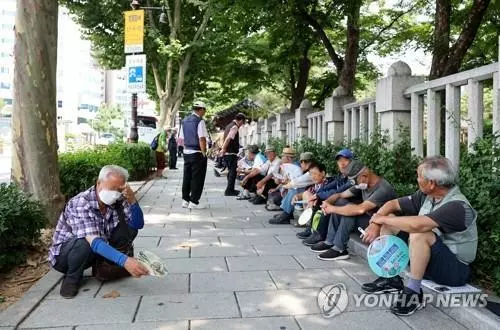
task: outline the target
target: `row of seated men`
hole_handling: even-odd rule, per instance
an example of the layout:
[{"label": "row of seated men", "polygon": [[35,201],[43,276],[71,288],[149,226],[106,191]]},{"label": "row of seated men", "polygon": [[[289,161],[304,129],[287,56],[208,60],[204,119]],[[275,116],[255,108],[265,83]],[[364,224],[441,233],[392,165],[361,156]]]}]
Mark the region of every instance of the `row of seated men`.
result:
[{"label": "row of seated men", "polygon": [[299,204],[303,209],[312,208],[312,215],[303,231],[296,236],[314,252],[318,253],[317,258],[326,261],[349,259],[348,243],[351,233],[360,227],[366,232],[361,238],[367,245],[381,235],[396,235],[408,243],[410,252],[410,277],[405,286],[402,277],[379,278],[373,282],[364,284],[362,288],[366,293],[382,293],[397,292],[401,295],[391,310],[398,315],[410,315],[424,306],[421,285],[422,278],[429,279],[441,285],[462,286],[470,280],[470,263],[475,259],[478,239],[476,224],[477,214],[456,184],[457,172],[447,158],[439,156],[425,158],[417,169],[417,182],[420,190],[409,196],[398,197],[393,186],[389,182],[356,159],[351,149],[343,149],[334,155],[338,168],[339,176],[328,177],[325,165],[315,160],[313,153],[305,152],[298,157],[292,148],[284,148],[280,159],[273,147],[268,147],[263,154],[255,144],[246,148],[245,156],[238,162],[238,173],[243,191],[235,198],[255,204],[265,204],[268,211],[281,211],[269,219],[270,224],[283,225],[290,224],[294,216],[294,208]]}]

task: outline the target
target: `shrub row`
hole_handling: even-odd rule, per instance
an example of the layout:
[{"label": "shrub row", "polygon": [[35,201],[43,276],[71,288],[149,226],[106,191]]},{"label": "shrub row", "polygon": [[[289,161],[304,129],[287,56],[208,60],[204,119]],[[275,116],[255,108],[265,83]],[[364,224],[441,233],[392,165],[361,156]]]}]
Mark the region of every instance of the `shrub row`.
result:
[{"label": "shrub row", "polygon": [[143,143],[131,144],[118,143],[91,149],[70,153],[62,153],[59,158],[61,189],[62,193],[68,198],[73,196],[95,184],[100,170],[103,166],[112,164],[121,166],[127,169],[130,175],[130,180],[141,180],[146,178],[153,165],[154,157],[148,144]]}]

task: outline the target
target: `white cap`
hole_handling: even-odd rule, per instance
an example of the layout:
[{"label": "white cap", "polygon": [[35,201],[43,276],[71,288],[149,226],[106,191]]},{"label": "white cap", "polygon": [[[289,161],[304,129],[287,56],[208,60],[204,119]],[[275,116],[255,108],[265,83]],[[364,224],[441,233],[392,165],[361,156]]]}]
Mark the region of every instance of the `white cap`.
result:
[{"label": "white cap", "polygon": [[206,106],[204,102],[200,101],[195,101],[193,105],[193,108],[202,108],[206,109]]}]

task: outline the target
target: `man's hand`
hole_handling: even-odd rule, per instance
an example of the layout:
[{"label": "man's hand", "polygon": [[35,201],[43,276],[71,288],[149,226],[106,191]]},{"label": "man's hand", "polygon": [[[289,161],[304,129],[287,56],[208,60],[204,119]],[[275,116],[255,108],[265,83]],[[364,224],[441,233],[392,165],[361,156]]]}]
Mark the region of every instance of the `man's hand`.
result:
[{"label": "man's hand", "polygon": [[269,190],[269,193],[273,193],[277,191],[278,188],[273,188]]},{"label": "man's hand", "polygon": [[374,223],[370,223],[368,227],[365,229],[366,235],[362,235],[362,237],[361,237],[363,242],[369,244],[373,242],[376,238],[380,236],[380,225]]},{"label": "man's hand", "polygon": [[334,209],[335,207],[326,201],[323,201],[322,205],[321,203],[321,208],[323,212],[323,214],[327,215],[328,214],[334,213]]},{"label": "man's hand", "polygon": [[265,184],[262,180],[260,181],[256,184],[257,189],[260,189],[264,187],[265,185]]},{"label": "man's hand", "polygon": [[149,275],[149,273],[146,267],[134,258],[132,257],[128,257],[125,263],[124,268],[134,277],[138,278],[142,276]]},{"label": "man's hand", "polygon": [[127,201],[130,205],[135,204],[137,201],[135,197],[135,194],[131,188],[129,184],[127,184],[123,192],[123,194]]},{"label": "man's hand", "polygon": [[370,221],[370,225],[372,223],[374,223],[378,225],[383,225],[385,220],[385,216],[379,215],[380,214],[375,214],[371,217]]}]

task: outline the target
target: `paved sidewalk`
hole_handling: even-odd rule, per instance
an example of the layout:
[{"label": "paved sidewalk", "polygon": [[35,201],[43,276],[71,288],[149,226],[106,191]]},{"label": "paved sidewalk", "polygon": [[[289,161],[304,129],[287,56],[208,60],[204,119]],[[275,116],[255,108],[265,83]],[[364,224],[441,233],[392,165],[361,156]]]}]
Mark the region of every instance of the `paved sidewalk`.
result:
[{"label": "paved sidewalk", "polygon": [[[474,310],[466,312],[462,309],[443,310],[430,306],[410,317],[398,317],[381,308],[356,307],[350,299],[346,312],[329,319],[321,317],[317,302],[318,289],[329,284],[344,283],[349,293],[361,293],[360,284],[375,278],[362,258],[354,255],[350,260],[334,262],[321,261],[295,237],[297,230],[291,226],[271,226],[267,221],[274,213],[266,212],[263,206],[254,206],[246,201],[236,201],[234,197],[224,197],[225,178],[216,178],[209,165],[203,199],[209,205],[208,209],[191,211],[181,208],[181,191],[182,170],[170,171],[167,179],[155,180],[142,189],[140,203],[144,211],[147,225],[136,240],[136,250],[147,249],[154,252],[164,259],[170,274],[164,278],[127,279],[117,282],[103,284],[89,277],[75,299],[65,300],[58,295],[61,275],[52,271],[28,292],[21,301],[0,315],[0,326],[27,328],[90,329],[319,329],[327,328],[336,329],[432,329],[499,328],[500,323],[483,321],[484,311]],[[114,289],[121,294],[118,298],[102,298]]]}]

